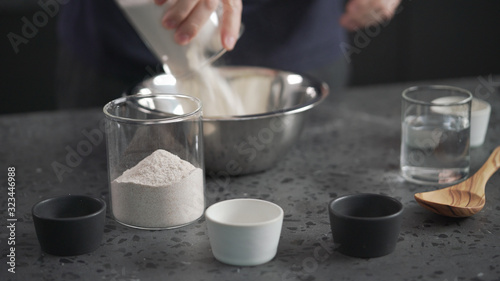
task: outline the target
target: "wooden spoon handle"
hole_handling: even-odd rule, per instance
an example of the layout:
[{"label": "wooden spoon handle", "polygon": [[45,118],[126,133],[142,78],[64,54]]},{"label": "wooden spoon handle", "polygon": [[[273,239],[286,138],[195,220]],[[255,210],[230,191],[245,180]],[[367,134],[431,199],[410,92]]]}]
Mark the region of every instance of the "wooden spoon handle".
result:
[{"label": "wooden spoon handle", "polygon": [[491,154],[487,160],[483,165],[478,171],[477,174],[481,174],[483,178],[486,182],[500,167],[500,146],[497,146]]}]

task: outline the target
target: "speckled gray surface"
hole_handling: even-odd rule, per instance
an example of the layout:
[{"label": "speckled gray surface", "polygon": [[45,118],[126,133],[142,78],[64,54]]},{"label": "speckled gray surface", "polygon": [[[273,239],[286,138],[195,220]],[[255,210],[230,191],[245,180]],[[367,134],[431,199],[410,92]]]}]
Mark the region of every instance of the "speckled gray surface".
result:
[{"label": "speckled gray surface", "polygon": [[[307,125],[299,141],[275,168],[259,174],[230,178],[207,178],[207,196],[210,203],[229,198],[250,197],[273,201],[284,208],[285,218],[277,256],[269,263],[254,267],[234,267],[217,262],[212,256],[204,220],[175,230],[149,231],[126,228],[108,217],[101,247],[93,253],[78,256],[62,257],[52,256],[42,252],[37,241],[31,216],[31,206],[41,199],[64,194],[86,194],[108,199],[105,144],[97,138],[91,146],[84,144],[88,139],[84,134],[98,128],[103,116],[99,109],[69,112],[51,112],[0,116],[1,165],[0,186],[5,187],[0,197],[0,250],[0,280],[450,280],[500,280],[500,174],[494,175],[487,184],[487,199],[485,209],[473,217],[465,219],[453,219],[438,216],[423,209],[414,202],[413,194],[430,188],[404,182],[399,175],[400,109],[400,92],[408,86],[430,82],[363,87],[332,94],[323,104],[311,111]],[[347,257],[337,252],[332,241],[326,204],[332,199],[345,194],[368,192],[391,195],[402,201],[405,207],[404,220],[395,252],[381,258],[363,259]],[[493,110],[486,142],[482,147],[471,150],[472,171],[476,171],[496,145],[500,144],[500,94],[489,87],[500,77],[485,77],[431,82],[466,87],[492,104]],[[7,169],[10,165],[16,167],[16,274],[8,273],[7,256]],[[56,162],[67,165],[69,170],[58,178],[51,165]],[[88,155],[67,160],[68,151],[78,149]]]}]

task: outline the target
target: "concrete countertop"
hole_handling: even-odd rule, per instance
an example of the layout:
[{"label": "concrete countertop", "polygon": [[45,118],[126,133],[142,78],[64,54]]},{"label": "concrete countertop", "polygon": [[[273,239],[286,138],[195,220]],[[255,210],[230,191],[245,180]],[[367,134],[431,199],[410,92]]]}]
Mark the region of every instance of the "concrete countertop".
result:
[{"label": "concrete countertop", "polygon": [[[447,84],[466,88],[492,104],[492,113],[485,145],[471,149],[471,171],[475,172],[500,142],[500,94],[497,87],[500,76],[485,76],[449,80],[370,86],[349,89],[341,93],[332,93],[325,102],[310,112],[306,127],[299,141],[274,168],[262,173],[230,178],[220,175],[207,176],[207,196],[209,204],[225,199],[247,197],[269,200],[280,205],[286,212],[277,256],[271,262],[255,267],[234,267],[217,262],[212,256],[204,219],[187,226],[173,230],[149,231],[128,228],[116,222],[108,215],[101,247],[92,253],[78,256],[62,257],[45,254],[39,247],[31,216],[31,207],[42,199],[65,194],[84,194],[109,199],[105,144],[104,140],[97,138],[90,142],[86,135],[93,130],[100,130],[99,124],[104,117],[100,109],[6,115],[0,116],[0,156],[3,172],[0,183],[4,190],[0,202],[1,235],[0,280],[489,280],[500,280],[500,174],[493,175],[486,187],[486,207],[475,216],[465,219],[454,219],[438,216],[420,207],[413,199],[413,194],[432,188],[405,182],[399,174],[401,90],[416,84]],[[344,256],[336,251],[331,236],[327,207],[328,201],[343,195],[363,192],[386,194],[401,200],[405,208],[403,225],[395,251],[387,256],[370,259],[361,259]],[[7,167],[16,167],[15,243],[15,273],[9,272],[9,239],[7,203]],[[92,143],[91,149],[82,154],[70,156],[83,142]],[[53,168],[59,164],[66,166],[62,172]]]}]

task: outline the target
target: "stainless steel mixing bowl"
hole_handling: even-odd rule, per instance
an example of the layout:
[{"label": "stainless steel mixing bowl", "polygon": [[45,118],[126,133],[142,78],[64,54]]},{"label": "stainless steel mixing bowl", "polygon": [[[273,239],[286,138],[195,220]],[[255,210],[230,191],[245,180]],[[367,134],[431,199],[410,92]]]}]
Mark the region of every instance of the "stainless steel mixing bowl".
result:
[{"label": "stainless steel mixing bowl", "polygon": [[[243,96],[250,115],[215,117],[203,116],[204,151],[205,165],[208,177],[217,178],[248,174],[266,170],[274,166],[296,142],[300,135],[306,121],[307,112],[325,99],[328,94],[328,88],[326,84],[313,78],[289,72],[265,68],[253,67],[221,67],[220,71],[236,94]],[[172,93],[178,93],[173,77],[163,74],[145,80],[132,90],[129,94]]]}]

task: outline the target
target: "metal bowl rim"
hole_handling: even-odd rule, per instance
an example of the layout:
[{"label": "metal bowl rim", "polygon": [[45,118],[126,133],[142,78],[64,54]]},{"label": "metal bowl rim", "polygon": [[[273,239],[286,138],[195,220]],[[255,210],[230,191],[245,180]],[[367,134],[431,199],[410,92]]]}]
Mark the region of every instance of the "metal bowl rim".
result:
[{"label": "metal bowl rim", "polygon": [[252,69],[258,71],[274,71],[289,74],[296,74],[301,76],[312,82],[312,84],[316,84],[319,85],[319,93],[312,99],[306,103],[279,110],[268,112],[254,114],[244,115],[222,116],[218,116],[208,117],[203,115],[203,121],[226,122],[244,120],[264,119],[264,118],[280,116],[285,115],[290,115],[306,111],[316,106],[322,102],[329,94],[329,89],[328,85],[324,82],[305,74],[295,73],[288,71],[276,69],[262,67],[246,66],[225,66],[219,68],[227,70],[234,69]]}]

